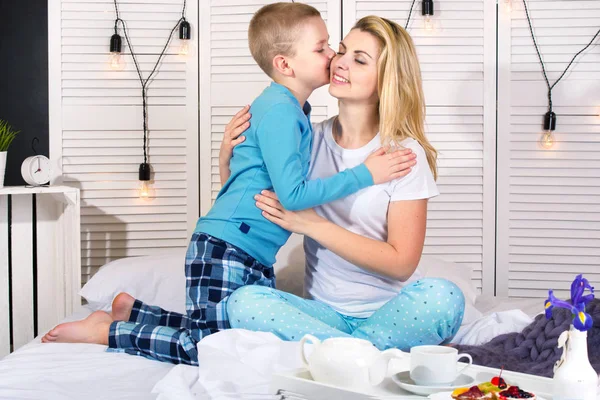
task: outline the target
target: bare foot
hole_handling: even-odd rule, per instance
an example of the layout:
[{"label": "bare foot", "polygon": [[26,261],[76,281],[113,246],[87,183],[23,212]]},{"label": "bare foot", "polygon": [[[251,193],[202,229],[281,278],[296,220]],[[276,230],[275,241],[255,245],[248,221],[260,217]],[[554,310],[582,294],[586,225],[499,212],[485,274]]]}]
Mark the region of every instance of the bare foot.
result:
[{"label": "bare foot", "polygon": [[107,313],[103,311],[95,311],[84,320],[60,324],[47,333],[42,339],[42,343],[91,343],[108,345],[108,337],[110,325],[113,321],[112,317]]},{"label": "bare foot", "polygon": [[112,303],[112,310],[111,315],[114,321],[128,321],[135,301],[135,298],[128,294],[124,292],[118,294],[115,298]]}]

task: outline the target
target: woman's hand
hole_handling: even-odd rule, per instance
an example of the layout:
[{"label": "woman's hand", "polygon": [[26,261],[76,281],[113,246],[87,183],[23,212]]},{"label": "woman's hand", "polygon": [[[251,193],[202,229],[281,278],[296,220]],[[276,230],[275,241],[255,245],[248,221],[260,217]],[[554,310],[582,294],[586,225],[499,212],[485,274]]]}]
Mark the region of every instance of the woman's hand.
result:
[{"label": "woman's hand", "polygon": [[262,215],[268,220],[289,231],[300,234],[307,235],[310,230],[315,224],[326,221],[326,220],[317,214],[312,208],[300,211],[293,212],[284,209],[274,192],[264,190],[259,194],[255,195],[256,204],[259,209],[263,210]]},{"label": "woman's hand", "polygon": [[225,130],[221,144],[219,154],[219,167],[221,182],[222,186],[226,182],[230,175],[229,165],[233,152],[233,148],[244,141],[245,137],[240,135],[249,128],[250,124],[249,120],[251,116],[249,112],[250,105],[247,105],[236,114],[234,116],[225,128]]},{"label": "woman's hand", "polygon": [[233,148],[244,141],[245,137],[240,135],[249,128],[250,125],[249,120],[251,116],[249,112],[250,105],[246,105],[239,111],[234,116],[230,121],[225,128],[225,130],[220,148],[219,159],[220,164],[228,164],[233,152]]}]

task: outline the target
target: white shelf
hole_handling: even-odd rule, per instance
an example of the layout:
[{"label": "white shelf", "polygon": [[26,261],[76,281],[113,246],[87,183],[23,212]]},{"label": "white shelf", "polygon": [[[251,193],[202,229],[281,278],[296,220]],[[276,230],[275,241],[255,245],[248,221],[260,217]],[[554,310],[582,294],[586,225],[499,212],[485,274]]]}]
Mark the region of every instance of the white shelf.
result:
[{"label": "white shelf", "polygon": [[74,187],[64,186],[6,186],[0,189],[0,195],[8,195],[31,194],[41,194],[64,193],[75,193],[79,191],[79,189]]},{"label": "white shelf", "polygon": [[64,203],[70,205],[79,205],[79,195],[80,191],[78,188],[66,186],[6,186],[0,189],[0,196],[13,195],[25,195],[40,194],[42,195],[47,194]]}]

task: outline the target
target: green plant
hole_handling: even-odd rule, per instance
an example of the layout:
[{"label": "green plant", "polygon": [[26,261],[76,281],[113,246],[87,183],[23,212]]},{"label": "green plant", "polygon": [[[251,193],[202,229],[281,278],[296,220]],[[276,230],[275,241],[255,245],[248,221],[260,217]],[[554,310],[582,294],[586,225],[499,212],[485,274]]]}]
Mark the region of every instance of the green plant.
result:
[{"label": "green plant", "polygon": [[16,131],[12,129],[8,122],[0,119],[0,152],[8,151],[8,148],[16,136],[21,131]]}]

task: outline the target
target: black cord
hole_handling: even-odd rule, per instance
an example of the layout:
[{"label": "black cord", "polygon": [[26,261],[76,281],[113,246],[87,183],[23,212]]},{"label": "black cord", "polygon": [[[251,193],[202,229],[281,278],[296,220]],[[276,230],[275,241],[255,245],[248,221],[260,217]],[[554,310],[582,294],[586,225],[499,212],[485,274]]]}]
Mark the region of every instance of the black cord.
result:
[{"label": "black cord", "polygon": [[415,2],[417,0],[413,0],[410,8],[408,16],[405,27],[405,30],[408,29],[409,21],[410,23],[411,16]]},{"label": "black cord", "polygon": [[143,78],[141,69],[131,43],[125,21],[119,17],[119,13],[118,9],[117,0],[114,0],[116,14],[115,27],[115,33],[117,33],[118,22],[121,23],[125,38],[135,65],[142,88],[143,123],[143,148],[144,164],[147,164],[147,131],[147,87],[156,72],[159,65],[172,39],[173,34],[182,21],[185,21],[186,0],[184,0],[183,6],[182,17],[177,22],[169,34],[167,41],[160,54],[156,62],[152,71],[146,79]]},{"label": "black cord", "polygon": [[118,23],[120,19],[119,14],[117,2],[116,0],[114,2],[115,6],[116,16],[114,27],[115,34],[117,34],[118,27]]},{"label": "black cord", "polygon": [[556,85],[564,76],[572,64],[579,55],[589,47],[590,47],[600,33],[600,28],[589,43],[573,57],[563,72],[560,76],[554,83],[555,84],[550,85],[547,75],[544,62],[543,61],[536,41],[531,22],[526,1],[527,0],[523,0],[523,2],[531,36],[538,56],[540,62],[542,67],[542,72],[548,88],[548,94],[549,112],[552,112],[552,90]]}]

